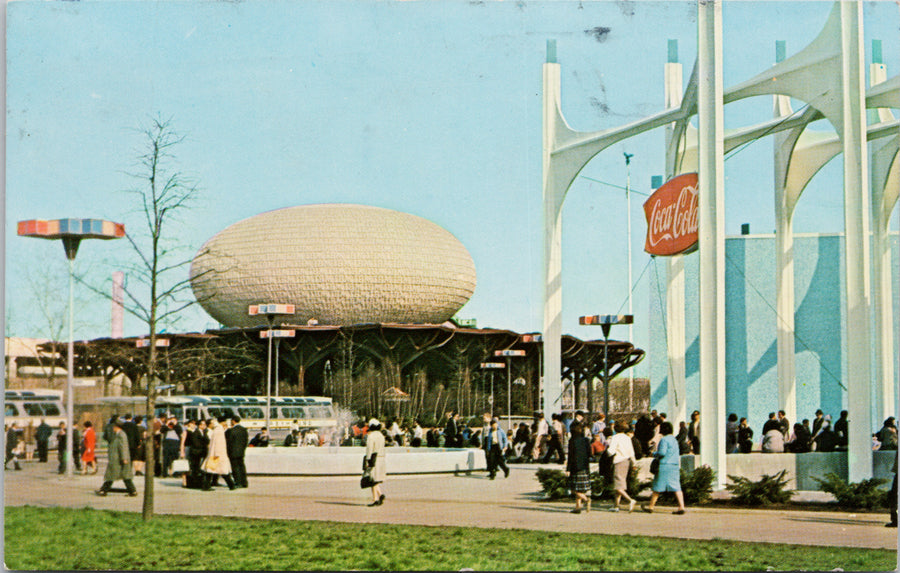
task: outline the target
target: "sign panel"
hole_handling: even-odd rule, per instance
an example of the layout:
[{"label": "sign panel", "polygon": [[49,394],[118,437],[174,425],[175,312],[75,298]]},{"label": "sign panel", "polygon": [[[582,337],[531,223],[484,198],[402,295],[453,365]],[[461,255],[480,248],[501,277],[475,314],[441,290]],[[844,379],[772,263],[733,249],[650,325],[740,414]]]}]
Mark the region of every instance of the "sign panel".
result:
[{"label": "sign panel", "polygon": [[506,368],[506,364],[501,362],[484,362],[479,364],[482,369],[502,369]]},{"label": "sign panel", "polygon": [[643,205],[648,226],[645,247],[647,253],[658,256],[669,256],[688,253],[696,250],[698,243],[698,175],[694,172],[675,177],[656,190]]},{"label": "sign panel", "polygon": [[296,332],[294,329],[274,329],[268,330],[260,331],[260,338],[287,338],[294,337]]},{"label": "sign panel", "polygon": [[494,356],[525,356],[527,351],[523,350],[497,350],[494,352]]},{"label": "sign panel", "polygon": [[603,325],[626,324],[633,324],[633,315],[592,315],[590,316],[583,316],[579,317],[579,325]]}]

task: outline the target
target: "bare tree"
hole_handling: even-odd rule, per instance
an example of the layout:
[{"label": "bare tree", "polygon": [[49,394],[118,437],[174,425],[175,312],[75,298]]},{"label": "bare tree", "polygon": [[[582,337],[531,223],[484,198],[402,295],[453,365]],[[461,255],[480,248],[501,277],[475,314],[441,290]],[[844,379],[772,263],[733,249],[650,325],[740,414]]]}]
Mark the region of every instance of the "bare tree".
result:
[{"label": "bare tree", "polygon": [[[128,174],[136,180],[135,186],[127,191],[135,196],[143,222],[137,233],[129,233],[127,237],[138,258],[130,273],[132,280],[148,290],[136,293],[133,287],[125,287],[125,310],[146,324],[149,332],[149,349],[146,362],[147,400],[147,414],[155,412],[155,405],[158,355],[156,344],[159,326],[196,302],[190,291],[190,281],[187,270],[192,258],[176,258],[177,250],[171,246],[168,233],[198,192],[198,186],[175,168],[174,148],[185,139],[171,127],[171,120],[163,120],[157,116],[141,132],[144,137],[136,171]],[[145,473],[142,515],[144,521],[150,520],[154,511],[154,444],[150,419],[145,444],[147,468]]]}]

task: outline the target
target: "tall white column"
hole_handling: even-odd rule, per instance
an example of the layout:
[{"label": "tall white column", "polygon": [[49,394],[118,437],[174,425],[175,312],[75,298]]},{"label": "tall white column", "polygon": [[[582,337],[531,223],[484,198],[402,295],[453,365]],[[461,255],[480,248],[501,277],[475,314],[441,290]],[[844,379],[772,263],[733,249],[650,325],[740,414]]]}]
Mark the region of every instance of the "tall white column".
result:
[{"label": "tall white column", "polygon": [[[684,260],[682,255],[667,257],[666,321],[668,373],[667,395],[668,401],[668,420],[677,428],[679,422],[687,422],[685,359],[685,293]],[[682,102],[683,78],[683,67],[677,60],[677,44],[675,40],[669,40],[669,56],[665,68],[665,105],[667,109],[680,107]],[[680,138],[675,138],[674,123],[666,126],[666,145],[667,149],[666,180],[675,177],[679,154],[673,149],[681,144]]]},{"label": "tall white column", "polygon": [[700,461],[714,470],[717,477],[716,489],[724,488],[727,471],[724,449],[725,435],[725,367],[724,214],[724,106],[723,101],[721,0],[699,0],[698,5],[698,80],[699,206],[699,222],[700,376],[701,448]]},{"label": "tall white column", "polygon": [[[798,421],[796,410],[795,331],[794,260],[793,251],[793,206],[786,188],[788,168],[797,137],[795,133],[780,132],[774,135],[774,172],[776,267],[776,330],[778,406],[785,411],[787,419],[794,423]],[[786,117],[792,114],[789,96],[778,95],[774,97],[774,117]]]},{"label": "tall white column", "polygon": [[866,127],[862,21],[862,2],[858,0],[851,2],[840,2],[841,18],[842,121],[841,126],[844,160],[845,277],[846,286],[847,344],[847,377],[849,421],[848,476],[850,481],[859,481],[872,477],[871,431],[871,389],[870,282],[869,221],[870,212],[868,186],[868,153],[866,139]]},{"label": "tall white column", "polygon": [[[871,171],[873,243],[873,265],[872,269],[875,324],[875,356],[876,378],[875,389],[876,411],[880,414],[877,423],[897,414],[897,405],[895,401],[895,377],[893,343],[893,315],[891,269],[891,254],[888,230],[891,213],[896,202],[897,190],[890,194],[886,193],[886,185],[889,179],[888,173],[893,162],[898,161],[894,156],[897,144],[888,141],[873,144]],[[886,80],[886,68],[880,57],[880,41],[869,69],[870,84],[874,86]],[[894,118],[887,108],[880,108],[875,111],[877,121],[884,122]],[[873,55],[877,47],[873,41]]]},{"label": "tall white column", "polygon": [[546,418],[561,408],[560,397],[562,392],[561,373],[562,295],[561,256],[562,204],[567,188],[558,188],[551,174],[551,155],[554,148],[558,123],[558,110],[560,90],[560,69],[555,57],[555,44],[548,43],[547,61],[543,66],[543,145],[544,267],[543,371],[541,407]]},{"label": "tall white column", "polygon": [[677,428],[679,422],[687,422],[686,380],[685,373],[685,291],[684,258],[681,254],[667,258],[667,284],[666,307],[668,374],[669,379],[668,390],[668,420]]}]

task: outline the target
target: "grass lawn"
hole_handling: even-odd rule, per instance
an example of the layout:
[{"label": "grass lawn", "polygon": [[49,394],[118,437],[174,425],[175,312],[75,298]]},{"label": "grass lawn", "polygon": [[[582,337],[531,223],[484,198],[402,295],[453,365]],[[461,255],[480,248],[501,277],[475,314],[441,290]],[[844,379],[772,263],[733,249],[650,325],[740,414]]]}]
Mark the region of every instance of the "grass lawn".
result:
[{"label": "grass lawn", "polygon": [[698,541],[646,537],[553,533],[525,530],[483,529],[254,519],[219,517],[157,516],[148,524],[142,522],[140,514],[90,509],[24,507],[5,507],[5,567],[16,570],[72,570],[95,569],[144,570],[454,570],[686,570],[803,570],[887,571],[897,567],[897,552],[884,550],[795,546],[729,541]]}]

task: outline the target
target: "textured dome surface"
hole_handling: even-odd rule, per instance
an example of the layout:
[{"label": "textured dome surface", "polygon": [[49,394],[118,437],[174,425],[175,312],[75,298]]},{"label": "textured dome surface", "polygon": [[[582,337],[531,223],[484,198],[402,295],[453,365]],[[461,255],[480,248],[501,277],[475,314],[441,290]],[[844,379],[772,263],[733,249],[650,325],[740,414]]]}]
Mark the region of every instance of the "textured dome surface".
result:
[{"label": "textured dome surface", "polygon": [[391,323],[441,323],[452,317],[472,296],[476,283],[475,265],[465,246],[445,229],[421,217],[377,207],[341,204],[304,205],[267,212],[237,222],[209,239],[194,258],[190,273],[193,292],[202,306],[217,321],[231,328],[267,324],[265,317],[248,315],[248,306],[261,303],[295,304],[295,315],[276,318],[276,323],[304,324],[314,318],[321,324],[344,325],[374,322]]}]

